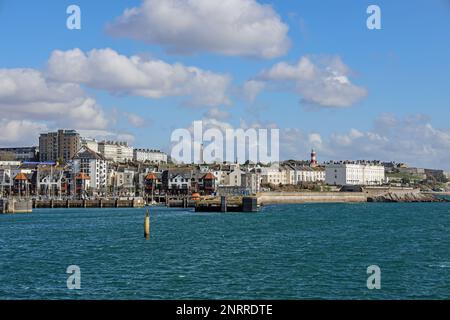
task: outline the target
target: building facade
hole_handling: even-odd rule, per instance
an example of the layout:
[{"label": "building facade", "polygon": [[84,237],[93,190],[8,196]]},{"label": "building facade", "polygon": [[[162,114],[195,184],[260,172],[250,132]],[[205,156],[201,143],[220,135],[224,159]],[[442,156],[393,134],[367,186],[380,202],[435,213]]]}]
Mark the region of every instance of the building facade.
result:
[{"label": "building facade", "polygon": [[81,146],[84,147],[86,147],[95,152],[99,152],[98,147],[98,141],[94,139],[88,138],[83,138],[81,142]]},{"label": "building facade", "polygon": [[268,184],[277,185],[284,185],[288,184],[288,175],[287,171],[278,166],[271,166],[273,167],[269,167],[261,168],[261,177],[262,183],[268,185]]},{"label": "building facade", "polygon": [[17,161],[30,162],[37,161],[38,159],[38,147],[16,147],[12,148],[0,148],[0,154],[4,154],[9,155],[13,158],[11,160]]},{"label": "building facade", "polygon": [[96,191],[106,190],[107,186],[107,162],[105,158],[99,153],[97,153],[83,146],[73,159],[73,173],[77,176],[83,173],[85,177],[88,176],[90,181],[89,182],[90,187]]},{"label": "building facade", "polygon": [[41,162],[56,161],[61,160],[66,162],[73,158],[81,147],[81,139],[79,134],[74,130],[59,130],[56,132],[52,132],[41,134],[39,138],[39,158]]},{"label": "building facade", "polygon": [[157,163],[155,164],[163,163],[167,163],[168,158],[167,154],[164,153],[158,150],[140,149],[134,149],[133,152],[133,160],[135,161],[144,162]]},{"label": "building facade", "polygon": [[127,142],[103,141],[98,143],[98,152],[104,156],[106,160],[116,162],[124,163],[133,160],[133,148],[129,146]]},{"label": "building facade", "polygon": [[372,163],[346,162],[340,162],[336,163],[330,163],[326,164],[325,182],[329,185],[380,185],[386,182],[384,166]]},{"label": "building facade", "polygon": [[304,166],[300,166],[298,167],[294,167],[294,172],[295,177],[294,180],[294,184],[308,183],[311,182],[316,183],[321,182],[325,182],[325,168],[316,166],[312,167]]}]

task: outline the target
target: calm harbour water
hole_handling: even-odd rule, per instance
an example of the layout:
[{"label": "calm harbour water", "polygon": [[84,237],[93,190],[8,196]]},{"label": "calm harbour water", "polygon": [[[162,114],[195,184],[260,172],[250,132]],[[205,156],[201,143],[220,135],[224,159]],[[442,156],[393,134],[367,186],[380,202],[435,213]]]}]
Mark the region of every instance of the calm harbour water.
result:
[{"label": "calm harbour water", "polygon": [[[367,203],[363,204],[315,204],[266,206],[259,213],[199,214],[182,209],[152,208],[151,239],[146,241],[143,236],[143,219],[146,209],[71,209],[35,210],[31,215],[0,215],[0,299],[339,299],[450,299],[450,203]],[[374,264],[381,267],[381,290],[367,290],[367,266]],[[66,268],[70,265],[78,265],[81,269],[81,290],[68,290]]]}]

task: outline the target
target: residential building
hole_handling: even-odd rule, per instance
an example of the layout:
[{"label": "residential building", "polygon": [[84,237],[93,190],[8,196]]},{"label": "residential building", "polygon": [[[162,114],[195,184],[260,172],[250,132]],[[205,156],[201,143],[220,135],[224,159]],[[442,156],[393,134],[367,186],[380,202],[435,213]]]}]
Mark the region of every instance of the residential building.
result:
[{"label": "residential building", "polygon": [[281,185],[285,185],[288,184],[288,175],[286,170],[281,167],[277,165],[274,165],[270,167],[265,167],[261,168],[261,179],[263,184]]},{"label": "residential building", "polygon": [[0,167],[10,167],[14,166],[19,167],[21,165],[21,161],[17,161],[13,160],[15,161],[0,161]]},{"label": "residential building", "polygon": [[13,173],[14,175],[13,168],[10,166],[0,166],[0,198],[4,196],[8,195],[11,193],[13,184]]},{"label": "residential building", "polygon": [[335,162],[327,163],[326,166],[325,180],[327,185],[380,185],[386,182],[384,166],[376,163],[368,162],[353,162],[346,161],[342,162]]},{"label": "residential building", "polygon": [[177,168],[175,169],[167,170],[163,172],[162,177],[163,186],[169,193],[176,194],[190,194],[192,187],[193,171],[189,168]]},{"label": "residential building", "polygon": [[104,156],[106,160],[115,162],[119,162],[124,163],[133,160],[133,147],[129,146],[127,142],[103,141],[98,144],[98,151]]},{"label": "residential building", "polygon": [[259,192],[260,192],[261,186],[261,175],[254,170],[252,171],[243,173],[241,177],[241,186],[249,190],[251,194],[255,194]]},{"label": "residential building", "polygon": [[4,148],[0,148],[0,156],[3,155],[8,155],[12,158],[8,160],[10,160],[28,162],[38,161],[38,147],[34,146],[35,147],[18,147]]},{"label": "residential building", "polygon": [[140,149],[134,149],[133,152],[133,160],[136,161],[143,162],[158,163],[156,164],[163,163],[167,163],[168,158],[167,154],[164,153],[158,150]]},{"label": "residential building", "polygon": [[90,181],[89,184],[92,189],[97,191],[104,190],[106,191],[107,183],[107,162],[104,156],[89,149],[83,146],[73,159],[73,172],[77,177],[80,173],[84,173],[83,177],[89,176]]},{"label": "residential building", "polygon": [[98,142],[96,139],[86,138],[82,138],[81,145],[90,149],[91,150],[95,152],[99,152],[98,147]]},{"label": "residential building", "polygon": [[58,130],[57,132],[53,132],[45,133],[41,134],[39,138],[39,158],[41,162],[50,161],[56,161],[61,160],[66,162],[73,158],[81,147],[81,139],[79,134],[74,130]]},{"label": "residential building", "polygon": [[325,169],[326,168],[317,166],[314,167],[304,166],[293,167],[294,171],[294,176],[295,176],[293,184],[310,183],[310,182],[314,183],[325,182]]},{"label": "residential building", "polygon": [[64,167],[55,166],[51,165],[38,165],[35,170],[36,174],[36,195],[56,196],[60,196],[64,193],[65,194],[67,190],[65,170]]},{"label": "residential building", "polygon": [[242,175],[244,172],[238,167],[235,168],[225,176],[224,185],[230,187],[240,187],[242,183]]}]

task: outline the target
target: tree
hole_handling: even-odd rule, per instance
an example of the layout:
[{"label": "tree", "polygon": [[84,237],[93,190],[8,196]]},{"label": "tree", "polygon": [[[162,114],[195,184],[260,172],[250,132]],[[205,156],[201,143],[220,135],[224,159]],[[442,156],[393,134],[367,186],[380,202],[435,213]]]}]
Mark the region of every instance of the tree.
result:
[{"label": "tree", "polygon": [[402,184],[406,184],[404,185],[410,184],[410,179],[407,177],[403,177],[401,180]]}]

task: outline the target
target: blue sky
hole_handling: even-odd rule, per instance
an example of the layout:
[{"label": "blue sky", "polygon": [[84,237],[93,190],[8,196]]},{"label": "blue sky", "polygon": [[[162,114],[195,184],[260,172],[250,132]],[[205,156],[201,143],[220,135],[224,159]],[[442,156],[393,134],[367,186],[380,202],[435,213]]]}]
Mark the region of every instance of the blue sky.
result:
[{"label": "blue sky", "polygon": [[[402,161],[421,166],[450,168],[450,9],[450,4],[447,0],[383,1],[304,1],[298,0],[270,1],[242,0],[258,7],[264,4],[271,6],[272,22],[289,28],[284,38],[290,40],[289,48],[270,57],[258,56],[271,35],[254,33],[243,41],[230,38],[230,48],[241,53],[226,54],[208,46],[209,42],[201,42],[196,33],[200,22],[196,21],[192,32],[182,39],[168,37],[173,24],[185,17],[176,16],[163,22],[146,12],[140,0],[118,1],[38,1],[0,0],[0,35],[3,43],[0,52],[0,70],[34,69],[46,76],[47,65],[54,50],[65,52],[77,48],[87,55],[91,50],[109,48],[126,57],[137,55],[163,61],[170,65],[177,63],[230,78],[225,91],[230,103],[185,105],[192,88],[188,86],[180,95],[163,94],[156,98],[141,94],[129,88],[122,90],[118,84],[105,89],[94,81],[77,83],[86,96],[94,99],[104,118],[89,125],[87,119],[64,117],[53,110],[49,117],[29,108],[46,109],[43,105],[24,104],[23,99],[3,98],[0,88],[0,126],[9,133],[0,140],[2,145],[37,144],[37,137],[18,136],[20,132],[30,132],[61,127],[73,127],[95,135],[105,131],[112,137],[130,139],[135,146],[168,150],[172,129],[189,127],[192,121],[212,117],[212,109],[223,112],[216,120],[236,127],[250,125],[279,127],[283,158],[306,158],[311,147],[318,149],[320,160],[369,158]],[[318,67],[322,60],[324,70],[329,70],[333,58],[338,58],[346,68],[343,74],[352,86],[347,93],[333,92],[333,101],[345,99],[340,105],[317,102],[325,95],[320,85],[314,86],[300,75],[280,82],[262,74],[281,62],[294,67],[303,56]],[[126,8],[140,8],[144,19],[156,19],[150,22],[144,21],[137,27],[167,30],[167,35],[140,38],[130,24],[116,28],[116,32],[107,30]],[[382,30],[369,30],[366,26],[366,9],[371,3],[381,7]],[[74,3],[81,8],[82,30],[66,29],[66,7]],[[256,80],[265,83],[254,100],[242,98],[245,81]],[[168,44],[182,46],[177,41],[193,43],[191,53],[168,52]],[[223,30],[212,22],[205,21],[205,28],[211,28],[212,39],[216,30]],[[250,54],[236,47],[236,42],[257,50]],[[61,75],[53,75],[49,81],[61,81]],[[133,31],[118,34],[129,27]],[[204,46],[197,50],[196,43]]]}]

